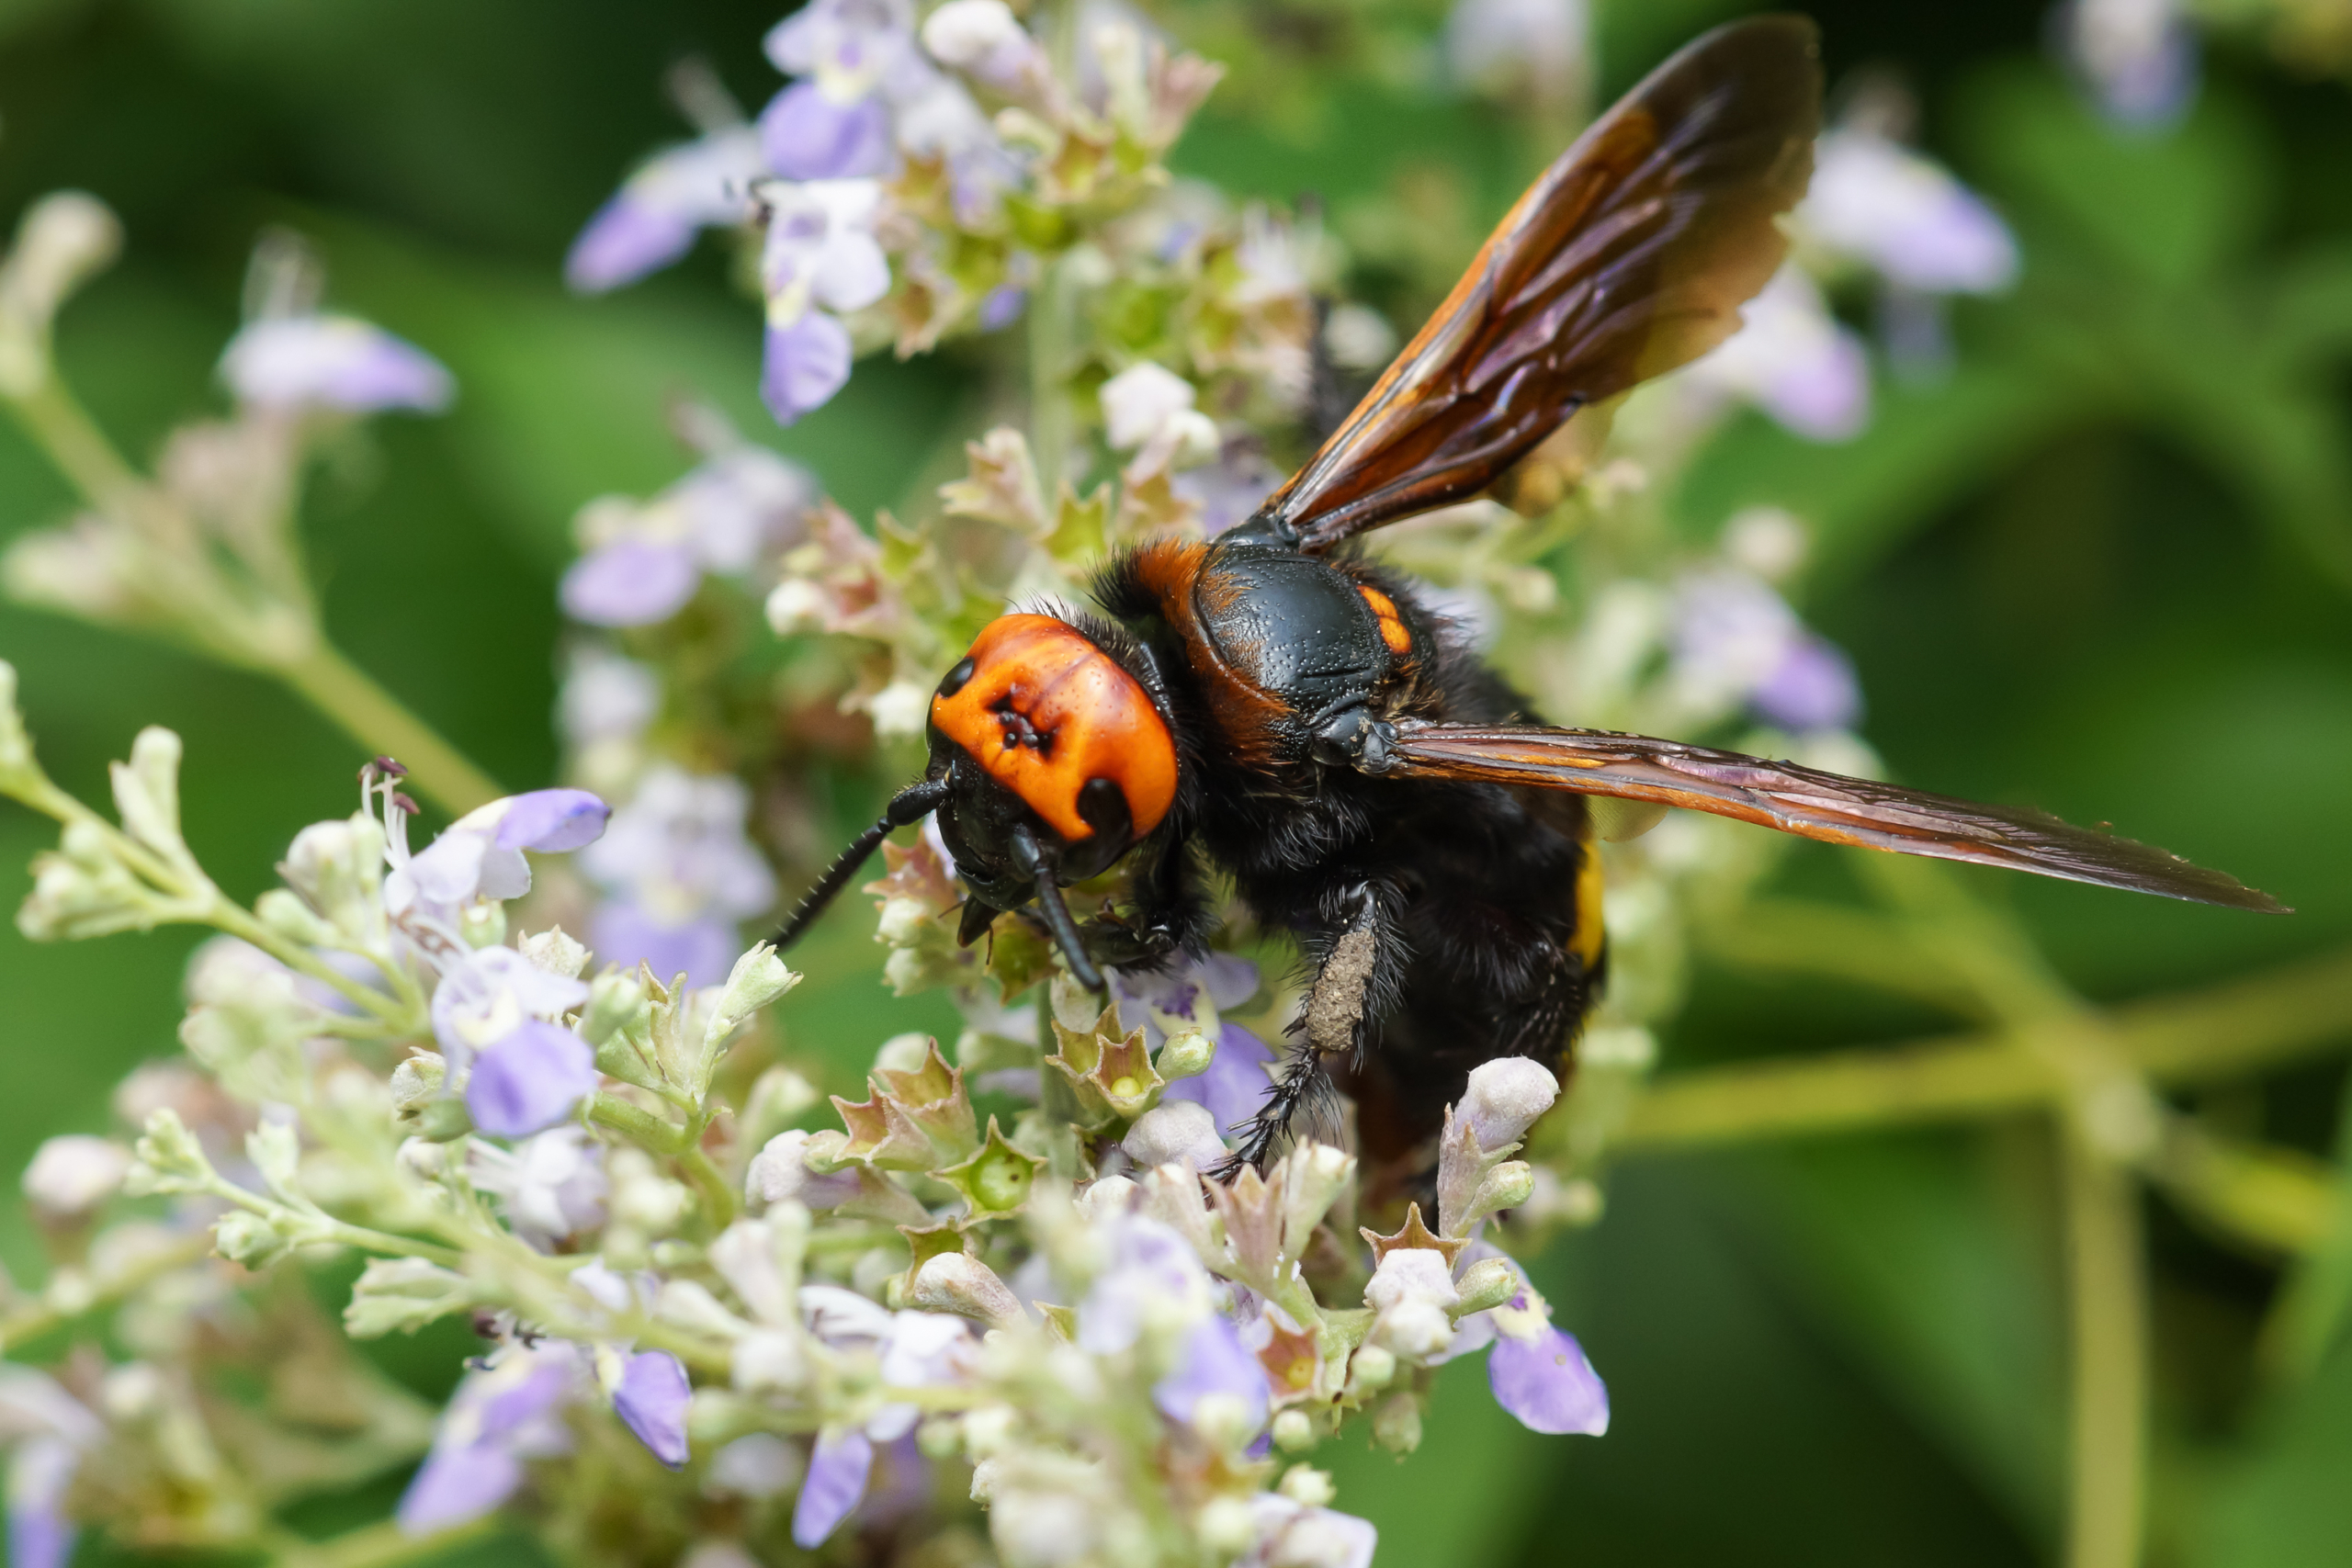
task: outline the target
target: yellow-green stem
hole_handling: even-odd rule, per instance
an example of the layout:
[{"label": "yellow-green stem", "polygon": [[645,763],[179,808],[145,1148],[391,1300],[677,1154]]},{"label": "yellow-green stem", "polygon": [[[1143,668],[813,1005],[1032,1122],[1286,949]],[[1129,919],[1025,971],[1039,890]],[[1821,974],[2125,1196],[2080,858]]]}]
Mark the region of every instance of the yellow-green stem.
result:
[{"label": "yellow-green stem", "polygon": [[435,1556],[497,1532],[503,1525],[495,1514],[447,1529],[421,1536],[409,1534],[396,1521],[386,1520],[319,1542],[285,1545],[273,1553],[272,1561],[285,1568],[387,1568]]},{"label": "yellow-green stem", "polygon": [[505,794],[502,787],[330,644],[321,640],[304,656],[276,667],[276,671],[296,692],[371,753],[393,757],[408,770],[408,784],[455,814],[462,814]]},{"label": "yellow-green stem", "polygon": [[2063,1131],[2062,1181],[2064,1189],[2072,1348],[2072,1486],[2065,1561],[2069,1568],[2137,1568],[2141,1553],[2147,1404],[2148,1324],[2137,1188],[2132,1174],[2087,1147],[2069,1131]]},{"label": "yellow-green stem", "polygon": [[[2046,1103],[2065,1088],[2043,1054],[2017,1049],[2018,1029],[1963,1033],[1933,1042],[1818,1054],[1793,1060],[1721,1067],[1668,1077],[1642,1092],[1610,1145],[1613,1151],[1639,1152],[1752,1139],[1806,1135],[2023,1111]],[[2352,954],[2341,953],[2199,992],[2155,998],[2116,1008],[2109,1014],[2113,1042],[2126,1060],[2156,1081],[2185,1086],[2244,1077],[2352,1042]]]}]

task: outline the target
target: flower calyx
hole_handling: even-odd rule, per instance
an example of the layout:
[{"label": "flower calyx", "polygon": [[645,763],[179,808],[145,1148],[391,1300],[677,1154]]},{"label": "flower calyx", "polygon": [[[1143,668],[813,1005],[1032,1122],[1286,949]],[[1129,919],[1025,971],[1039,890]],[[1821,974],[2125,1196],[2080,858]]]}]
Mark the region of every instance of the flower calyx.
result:
[{"label": "flower calyx", "polygon": [[876,1069],[870,1081],[871,1098],[856,1103],[836,1095],[832,1101],[847,1130],[847,1139],[829,1155],[889,1170],[931,1171],[944,1164],[964,1161],[982,1146],[961,1069],[948,1066],[933,1039],[922,1066],[910,1070]]},{"label": "flower calyx", "polygon": [[1166,1081],[1152,1064],[1142,1028],[1120,1034],[1116,1003],[1105,1008],[1092,1027],[1075,1031],[1054,1020],[1057,1052],[1043,1062],[1077,1101],[1071,1121],[1088,1132],[1099,1131],[1119,1122],[1131,1122],[1156,1105]]}]

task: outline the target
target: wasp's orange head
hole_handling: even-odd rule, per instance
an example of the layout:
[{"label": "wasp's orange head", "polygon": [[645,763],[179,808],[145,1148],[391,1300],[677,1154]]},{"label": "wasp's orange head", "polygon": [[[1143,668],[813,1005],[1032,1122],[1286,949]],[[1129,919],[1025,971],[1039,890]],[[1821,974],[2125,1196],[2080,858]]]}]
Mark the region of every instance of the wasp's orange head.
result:
[{"label": "wasp's orange head", "polygon": [[994,882],[1008,872],[1014,885],[1031,880],[1015,867],[1000,868],[1007,835],[1022,823],[1046,829],[1059,846],[1058,879],[1069,883],[1098,873],[1164,821],[1175,801],[1178,775],[1176,746],[1167,719],[1139,680],[1080,628],[1050,615],[1014,613],[990,623],[938,688],[929,716],[933,771],[959,785],[941,810],[942,829],[966,878],[990,905],[1010,908],[1024,898],[1000,899]]}]

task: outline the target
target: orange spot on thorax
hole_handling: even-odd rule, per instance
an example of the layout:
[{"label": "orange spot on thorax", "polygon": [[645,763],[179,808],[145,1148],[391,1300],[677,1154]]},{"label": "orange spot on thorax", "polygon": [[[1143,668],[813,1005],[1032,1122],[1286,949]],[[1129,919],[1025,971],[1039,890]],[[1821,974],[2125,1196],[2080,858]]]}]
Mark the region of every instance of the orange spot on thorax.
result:
[{"label": "orange spot on thorax", "polygon": [[1378,588],[1366,584],[1358,584],[1358,592],[1374,613],[1382,639],[1392,654],[1401,658],[1409,654],[1412,648],[1411,633],[1393,599]]}]

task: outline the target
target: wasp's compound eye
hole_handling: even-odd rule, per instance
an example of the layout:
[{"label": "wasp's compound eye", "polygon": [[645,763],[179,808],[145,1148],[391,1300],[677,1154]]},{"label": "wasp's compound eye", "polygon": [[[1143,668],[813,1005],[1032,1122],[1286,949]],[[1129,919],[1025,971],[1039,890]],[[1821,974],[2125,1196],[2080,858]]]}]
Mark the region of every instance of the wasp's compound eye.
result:
[{"label": "wasp's compound eye", "polygon": [[937,689],[940,697],[954,697],[969,682],[977,669],[975,660],[967,656],[952,668],[942,680]]}]

